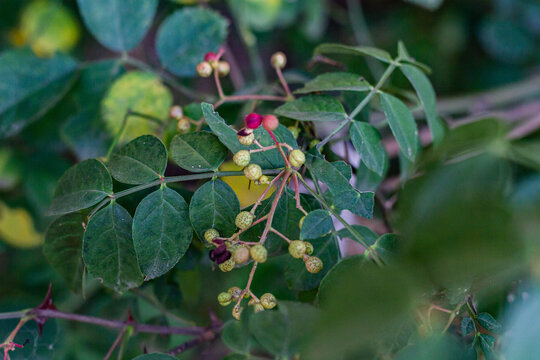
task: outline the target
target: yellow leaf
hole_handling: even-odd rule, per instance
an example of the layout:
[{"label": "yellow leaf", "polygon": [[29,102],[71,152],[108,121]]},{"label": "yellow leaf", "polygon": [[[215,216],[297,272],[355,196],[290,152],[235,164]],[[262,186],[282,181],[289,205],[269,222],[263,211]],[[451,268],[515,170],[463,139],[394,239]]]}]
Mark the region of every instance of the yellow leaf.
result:
[{"label": "yellow leaf", "polygon": [[43,240],[43,236],[36,231],[34,225],[33,221],[28,211],[22,208],[10,208],[0,201],[0,239],[11,246],[19,248],[30,248],[40,246]]},{"label": "yellow leaf", "polygon": [[[253,181],[249,186],[249,180],[244,176],[227,176],[220,178],[225,182],[235,191],[239,199],[241,208],[249,206],[255,203],[269,185],[256,185]],[[238,171],[243,169],[231,162],[225,162],[220,166],[220,171]],[[274,191],[272,188],[268,193],[265,199],[269,197]]]}]

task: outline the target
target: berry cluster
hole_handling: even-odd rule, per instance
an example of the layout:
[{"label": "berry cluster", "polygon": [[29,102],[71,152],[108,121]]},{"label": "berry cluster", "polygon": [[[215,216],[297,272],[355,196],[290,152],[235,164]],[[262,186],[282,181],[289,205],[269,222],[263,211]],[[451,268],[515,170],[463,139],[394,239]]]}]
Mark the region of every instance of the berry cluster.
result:
[{"label": "berry cluster", "polygon": [[170,118],[173,119],[177,120],[177,131],[182,134],[190,131],[193,120],[184,115],[184,113],[182,107],[177,105],[175,105],[170,108],[169,113]]},{"label": "berry cluster", "polygon": [[204,61],[198,64],[196,68],[197,74],[202,77],[210,77],[215,70],[218,77],[224,77],[228,75],[230,71],[230,67],[229,63],[225,61],[221,61],[220,58],[223,52],[221,49],[217,54],[213,52],[209,52],[204,56]]}]

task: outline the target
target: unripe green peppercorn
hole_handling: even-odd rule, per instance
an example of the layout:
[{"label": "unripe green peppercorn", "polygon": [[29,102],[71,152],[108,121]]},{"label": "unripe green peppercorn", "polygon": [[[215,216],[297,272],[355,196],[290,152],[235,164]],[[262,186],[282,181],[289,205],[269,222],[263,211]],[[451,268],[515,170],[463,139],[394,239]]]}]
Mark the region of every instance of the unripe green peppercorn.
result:
[{"label": "unripe green peppercorn", "polygon": [[294,126],[290,126],[289,125],[288,130],[291,132],[295,139],[297,139],[300,133],[300,129],[298,127]]},{"label": "unripe green peppercorn", "polygon": [[182,117],[182,118],[178,120],[177,125],[177,131],[182,134],[185,133],[189,132],[190,128],[191,130],[191,125],[190,121],[186,117]]},{"label": "unripe green peppercorn", "polygon": [[277,52],[273,54],[271,58],[271,63],[274,67],[282,69],[285,67],[287,60],[286,55],[282,52]]},{"label": "unripe green peppercorn", "polygon": [[209,229],[204,233],[204,237],[207,242],[211,244],[212,244],[214,239],[219,237],[220,236],[219,232],[215,229]]},{"label": "unripe green peppercorn", "polygon": [[249,251],[249,249],[244,245],[240,245],[234,250],[233,255],[233,260],[238,264],[242,264],[248,261],[250,256]]},{"label": "unripe green peppercorn", "polygon": [[249,151],[245,150],[240,150],[233,156],[233,160],[236,165],[242,167],[242,168],[247,166],[248,165],[249,165],[251,159]]},{"label": "unripe green peppercorn", "polygon": [[209,77],[212,73],[213,70],[212,67],[209,62],[205,61],[204,61],[200,63],[199,63],[196,68],[197,74],[201,77],[205,77],[203,78]]},{"label": "unripe green peppercorn", "polygon": [[292,166],[294,167],[298,167],[302,166],[305,162],[306,158],[304,153],[300,150],[296,149],[289,154],[289,160]]},{"label": "unripe green peppercorn", "polygon": [[232,300],[232,296],[229,293],[225,292],[221,292],[218,296],[218,301],[220,305],[225,306],[229,305],[230,304]]},{"label": "unripe green peppercorn", "polygon": [[262,175],[262,170],[260,166],[256,164],[249,164],[248,166],[244,168],[244,173],[246,177],[250,180],[254,181],[259,179]]},{"label": "unripe green peppercorn", "polygon": [[274,295],[270,293],[266,293],[262,295],[260,299],[262,306],[266,309],[270,309],[274,308],[277,304],[277,301]]},{"label": "unripe green peppercorn", "polygon": [[317,146],[320,142],[321,141],[317,139],[314,139],[310,142],[309,147],[309,148],[313,148]]},{"label": "unripe green peppercorn", "polygon": [[288,250],[291,256],[295,258],[302,258],[306,251],[306,246],[304,242],[305,241],[299,240],[292,240],[289,245]]},{"label": "unripe green peppercorn", "polygon": [[230,66],[228,62],[224,61],[219,61],[217,64],[217,66],[216,71],[217,71],[219,76],[222,77],[224,77],[228,75],[230,71]]},{"label": "unripe green peppercorn", "polygon": [[228,293],[234,298],[238,298],[241,295],[242,291],[239,287],[235,286],[228,289]]},{"label": "unripe green peppercorn", "polygon": [[313,253],[314,249],[313,245],[310,242],[304,241],[305,247],[306,245],[306,249],[305,253],[308,255],[311,255]]},{"label": "unripe green peppercorn", "polygon": [[254,141],[255,138],[253,133],[243,136],[241,135],[238,135],[238,139],[241,144],[247,146],[252,145]]},{"label": "unripe green peppercorn", "polygon": [[236,226],[240,229],[245,229],[249,227],[253,223],[254,215],[247,211],[242,211],[236,216],[235,221]]},{"label": "unripe green peppercorn", "polygon": [[269,177],[265,175],[263,175],[259,178],[258,183],[261,185],[267,185],[271,183],[269,182],[271,182]]},{"label": "unripe green peppercorn", "polygon": [[250,252],[251,258],[255,261],[259,263],[264,263],[267,259],[267,252],[266,248],[262,245],[258,244],[250,248]]},{"label": "unripe green peppercorn", "polygon": [[310,256],[305,261],[305,265],[308,272],[315,274],[321,271],[323,267],[323,263],[322,262],[318,257]]},{"label": "unripe green peppercorn", "polygon": [[242,311],[243,311],[243,308],[237,305],[235,306],[234,306],[232,311],[232,315],[236,320],[240,320]]},{"label": "unripe green peppercorn", "polygon": [[218,265],[219,269],[224,272],[228,272],[233,270],[236,264],[232,258],[231,258]]}]

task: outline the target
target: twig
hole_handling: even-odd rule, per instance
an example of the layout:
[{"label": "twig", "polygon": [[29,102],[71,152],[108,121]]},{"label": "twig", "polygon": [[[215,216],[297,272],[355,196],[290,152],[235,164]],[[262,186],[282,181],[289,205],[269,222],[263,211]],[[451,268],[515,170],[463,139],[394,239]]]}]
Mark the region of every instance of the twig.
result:
[{"label": "twig", "polygon": [[127,325],[122,328],[122,329],[115,340],[110,348],[104,358],[104,360],[108,360],[113,353],[115,349],[121,341],[125,334],[127,329]]}]

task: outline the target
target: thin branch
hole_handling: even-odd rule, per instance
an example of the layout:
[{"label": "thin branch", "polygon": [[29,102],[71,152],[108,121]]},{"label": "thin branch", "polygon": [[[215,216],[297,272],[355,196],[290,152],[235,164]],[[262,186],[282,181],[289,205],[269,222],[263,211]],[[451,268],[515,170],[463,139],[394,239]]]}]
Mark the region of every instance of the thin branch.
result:
[{"label": "thin branch", "polygon": [[112,355],[114,351],[118,345],[122,340],[127,329],[127,325],[122,328],[117,337],[108,351],[105,357],[104,356],[104,360],[108,360]]}]

